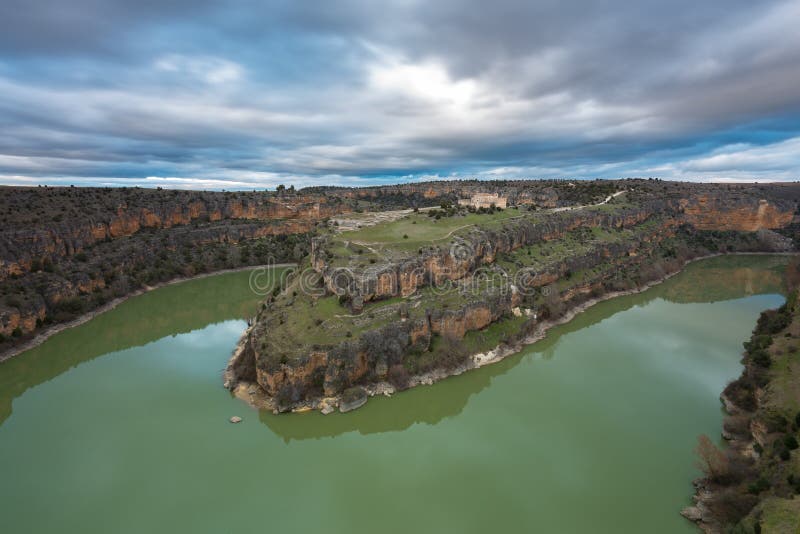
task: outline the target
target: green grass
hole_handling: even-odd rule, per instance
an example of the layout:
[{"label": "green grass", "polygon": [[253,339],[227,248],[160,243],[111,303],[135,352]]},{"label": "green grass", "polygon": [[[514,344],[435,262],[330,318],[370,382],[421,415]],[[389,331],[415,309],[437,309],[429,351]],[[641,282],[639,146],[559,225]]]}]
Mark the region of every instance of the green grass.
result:
[{"label": "green grass", "polygon": [[[361,334],[398,320],[400,303],[407,302],[410,319],[422,319],[429,309],[458,310],[471,303],[485,301],[497,287],[504,287],[510,280],[481,280],[470,285],[470,291],[462,292],[454,282],[449,290],[424,286],[408,298],[397,297],[366,303],[361,314],[353,315],[333,295],[315,300],[299,291],[295,295],[292,288],[276,300],[276,312],[283,318],[281,323],[272,322],[270,329],[280,329],[281,337],[270,339],[269,346],[282,356],[304,356],[312,345],[330,345],[357,338]],[[418,248],[445,245],[452,235],[471,232],[476,225],[482,228],[501,227],[513,218],[525,218],[533,221],[572,216],[567,213],[529,212],[511,208],[492,214],[473,214],[435,219],[424,213],[412,213],[402,219],[340,234],[331,233],[326,250],[332,256],[331,265],[361,268],[384,264],[388,260],[402,259],[416,254]],[[598,246],[632,238],[656,224],[649,221],[642,225],[620,231],[597,228],[577,228],[561,238],[525,247],[497,258],[497,263],[505,269],[511,279],[520,268],[530,267],[544,271],[558,265],[569,257],[590,252]],[[506,335],[524,321],[525,317],[505,319],[480,332],[469,332],[463,343],[473,352],[491,349]],[[579,272],[560,282],[565,287],[581,283],[590,273]]]},{"label": "green grass", "polygon": [[493,214],[476,214],[472,213],[461,216],[445,217],[438,220],[423,213],[414,213],[398,220],[340,234],[340,239],[378,245],[396,245],[408,249],[445,239],[459,229],[476,225],[482,225],[489,222],[507,220],[527,213],[514,208],[510,208]]},{"label": "green grass", "polygon": [[800,497],[796,496],[792,500],[773,497],[769,498],[763,503],[761,525],[763,534],[776,534],[795,533],[800,532]]},{"label": "green grass", "polygon": [[495,348],[502,341],[509,336],[518,333],[523,324],[529,319],[524,316],[518,317],[514,316],[501,319],[490,325],[483,330],[467,332],[463,341],[468,348],[475,353],[480,352],[484,352]]},{"label": "green grass", "polygon": [[365,331],[379,328],[399,318],[398,305],[405,299],[398,297],[381,301],[369,302],[361,314],[353,314],[341,304],[337,296],[331,295],[316,299],[290,286],[287,291],[277,297],[273,309],[269,314],[272,330],[280,329],[280,335],[269,336],[268,345],[277,358],[284,356],[289,359],[301,357],[309,353],[313,345],[323,346],[337,344],[352,338],[356,338]]},{"label": "green grass", "polygon": [[[785,331],[775,336],[769,350],[772,360],[770,371],[771,378],[769,387],[763,401],[765,408],[782,414],[791,421],[800,410],[800,357],[800,316],[795,312],[792,322]],[[784,333],[790,333],[791,337],[786,337]]]}]

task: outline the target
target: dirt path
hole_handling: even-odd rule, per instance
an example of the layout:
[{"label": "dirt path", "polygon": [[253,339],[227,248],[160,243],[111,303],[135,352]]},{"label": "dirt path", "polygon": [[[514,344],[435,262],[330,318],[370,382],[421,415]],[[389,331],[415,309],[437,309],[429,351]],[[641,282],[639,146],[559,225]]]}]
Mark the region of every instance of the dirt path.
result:
[{"label": "dirt path", "polygon": [[[568,206],[556,208],[552,208],[546,211],[546,213],[556,213],[577,210],[604,205],[608,203],[613,199],[627,192],[627,190],[621,190],[610,195],[600,202],[594,204],[590,204],[575,206]],[[432,244],[450,238],[455,233],[466,228],[477,226],[479,223],[471,223],[455,228],[442,237],[425,241]],[[372,246],[382,246],[386,244],[382,242],[366,242],[353,240],[349,242],[364,247],[387,260],[384,254],[373,249]],[[403,216],[413,212],[413,210],[400,210],[395,212],[385,212],[383,213],[402,214],[396,218],[389,221],[399,220]],[[509,221],[526,217],[526,213],[503,220]],[[434,208],[425,208],[427,210]]]}]

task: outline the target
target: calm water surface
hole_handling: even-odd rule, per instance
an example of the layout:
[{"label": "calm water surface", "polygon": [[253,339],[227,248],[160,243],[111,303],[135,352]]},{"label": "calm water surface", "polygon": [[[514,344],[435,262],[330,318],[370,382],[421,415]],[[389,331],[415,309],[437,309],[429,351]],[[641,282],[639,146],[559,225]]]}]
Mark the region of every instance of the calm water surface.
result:
[{"label": "calm water surface", "polygon": [[[221,387],[221,370],[259,299],[248,290],[248,273],[226,274],[167,287],[133,299],[80,327],[58,334],[41,346],[0,365],[0,533],[66,533],[383,532],[694,532],[677,513],[688,501],[695,472],[692,451],[698,433],[718,436],[722,422],[718,396],[725,383],[738,375],[741,346],[762,310],[781,305],[783,258],[731,257],[703,261],[651,291],[599,304],[521,353],[497,364],[389,398],[372,399],[364,408],[349,414],[302,414],[275,416],[250,409]],[[233,414],[245,418],[238,426],[226,422]]]}]

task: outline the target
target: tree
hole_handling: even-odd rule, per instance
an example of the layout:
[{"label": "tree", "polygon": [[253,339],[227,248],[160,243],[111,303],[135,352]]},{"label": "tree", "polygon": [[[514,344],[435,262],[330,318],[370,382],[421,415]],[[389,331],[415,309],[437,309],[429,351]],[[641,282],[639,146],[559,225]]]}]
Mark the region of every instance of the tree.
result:
[{"label": "tree", "polygon": [[560,316],[564,310],[564,304],[561,298],[559,288],[557,283],[553,283],[543,288],[542,292],[547,308],[549,311],[549,316],[554,318]]},{"label": "tree", "polygon": [[728,459],[722,450],[721,450],[712,442],[708,436],[704,434],[698,436],[698,443],[695,449],[695,452],[699,458],[698,467],[707,475],[709,479],[716,480],[724,479],[727,475],[729,470],[729,464]]}]

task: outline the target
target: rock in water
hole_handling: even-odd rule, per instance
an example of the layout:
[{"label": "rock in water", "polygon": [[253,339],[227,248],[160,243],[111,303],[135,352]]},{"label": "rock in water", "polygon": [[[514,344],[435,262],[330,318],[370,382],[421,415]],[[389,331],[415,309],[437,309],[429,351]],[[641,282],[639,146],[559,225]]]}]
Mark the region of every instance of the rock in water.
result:
[{"label": "rock in water", "polygon": [[319,407],[320,411],[323,415],[327,415],[335,411],[338,399],[334,398],[325,398],[320,401]]},{"label": "rock in water", "polygon": [[367,395],[366,390],[362,387],[357,386],[345,390],[341,397],[339,405],[340,412],[345,413],[356,409],[364,405],[367,401]]},{"label": "rock in water", "polygon": [[242,418],[238,416],[233,416],[230,418],[230,422],[233,423],[238,423],[242,421]]}]

